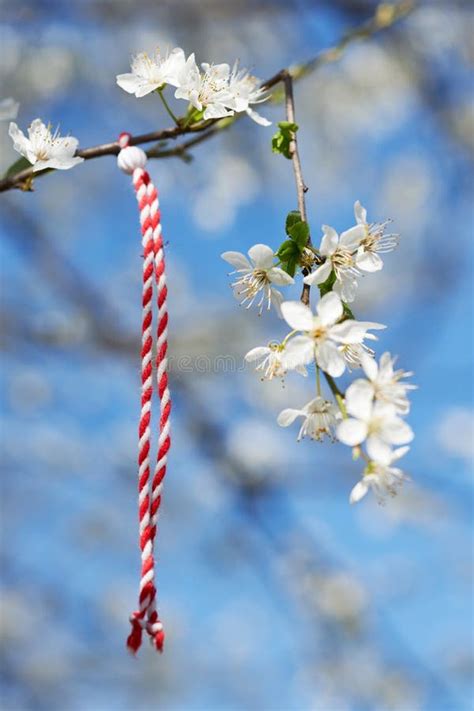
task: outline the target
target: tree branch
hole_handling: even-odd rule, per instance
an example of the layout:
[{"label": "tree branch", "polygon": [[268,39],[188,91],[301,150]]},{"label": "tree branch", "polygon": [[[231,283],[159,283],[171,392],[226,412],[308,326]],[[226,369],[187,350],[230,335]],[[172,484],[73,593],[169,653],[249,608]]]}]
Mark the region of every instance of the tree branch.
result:
[{"label": "tree branch", "polygon": [[[303,178],[300,158],[299,156],[296,132],[294,132],[292,140],[290,143],[290,153],[293,166],[297,196],[298,206],[302,221],[307,222],[307,216],[305,200],[305,195],[308,190]],[[295,114],[293,88],[293,79],[289,71],[283,70],[280,79],[284,84],[285,96],[286,118],[289,123],[295,124]],[[304,284],[300,299],[304,304],[309,305],[310,285]],[[308,237],[308,245],[312,244],[310,234]],[[306,273],[305,269],[302,273]]]},{"label": "tree branch", "polygon": [[[339,60],[347,47],[354,42],[365,39],[391,26],[396,22],[409,14],[415,8],[415,0],[402,0],[398,3],[382,3],[377,7],[373,16],[367,21],[345,33],[336,45],[323,51],[307,62],[298,64],[281,70],[261,84],[261,88],[269,90],[288,79],[299,80],[323,65]],[[193,139],[172,149],[151,149],[147,155],[151,158],[185,157],[188,149],[206,140],[216,134],[220,128],[226,128],[234,123],[238,116],[231,121],[226,118],[202,121],[187,127],[181,125],[132,137],[130,143],[136,145],[177,139],[182,136],[195,133],[203,134],[199,139]],[[29,167],[0,179],[0,193],[15,188],[30,190],[32,178],[40,177],[54,171],[47,170],[36,173]],[[120,148],[118,141],[110,142],[76,151],[76,155],[87,160],[98,158],[107,155],[118,155]],[[275,100],[281,97],[274,96]]]}]

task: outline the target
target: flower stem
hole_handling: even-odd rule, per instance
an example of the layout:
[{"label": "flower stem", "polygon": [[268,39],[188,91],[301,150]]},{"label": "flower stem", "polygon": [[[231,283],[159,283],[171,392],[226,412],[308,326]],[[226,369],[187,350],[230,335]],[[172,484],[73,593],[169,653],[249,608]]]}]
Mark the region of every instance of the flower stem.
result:
[{"label": "flower stem", "polygon": [[336,383],[333,378],[329,374],[324,371],[323,370],[324,375],[333,395],[342,397],[342,393],[339,389]]},{"label": "flower stem", "polygon": [[316,378],[317,394],[320,398],[321,396],[321,387],[320,372],[320,368],[316,363]]},{"label": "flower stem", "polygon": [[342,414],[344,419],[348,418],[347,412],[344,401],[343,393],[339,389],[336,383],[332,377],[324,371],[324,375],[333,395]]},{"label": "flower stem", "polygon": [[291,332],[287,334],[287,335],[282,342],[282,345],[285,346],[287,342],[293,335],[297,333],[297,330],[292,330]]},{"label": "flower stem", "polygon": [[163,94],[163,89],[158,89],[158,93],[167,112],[172,119],[178,127],[180,124],[180,122],[171,109]]},{"label": "flower stem", "polygon": [[343,397],[339,394],[336,394],[335,397],[336,400],[343,417],[343,419],[347,419],[348,416]]}]

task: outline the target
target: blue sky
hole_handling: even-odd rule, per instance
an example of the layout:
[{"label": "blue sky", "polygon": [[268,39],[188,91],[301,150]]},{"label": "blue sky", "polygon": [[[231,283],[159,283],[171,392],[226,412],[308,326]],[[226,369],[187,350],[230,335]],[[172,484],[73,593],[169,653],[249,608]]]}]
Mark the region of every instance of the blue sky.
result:
[{"label": "blue sky", "polygon": [[[168,633],[166,654],[158,660],[146,646],[134,662],[124,652],[128,616],[136,604],[138,565],[135,477],[141,265],[136,207],[129,181],[108,157],[38,181],[35,193],[2,195],[1,257],[6,339],[2,356],[3,542],[5,596],[3,702],[7,709],[252,709],[361,709],[470,709],[468,669],[472,659],[472,220],[471,169],[463,131],[469,60],[463,52],[464,12],[423,6],[394,33],[350,48],[341,62],[322,69],[296,88],[296,106],[311,228],[316,237],[323,222],[342,230],[351,224],[353,200],[360,199],[376,220],[391,217],[402,241],[381,275],[364,279],[355,314],[388,324],[376,348],[399,354],[401,367],[414,371],[417,385],[409,420],[417,435],[405,463],[412,479],[400,497],[380,507],[370,499],[350,508],[347,497],[361,470],[342,446],[296,441],[296,430],[279,430],[275,419],[281,408],[303,404],[312,385],[294,375],[285,384],[263,383],[249,370],[227,373],[173,372],[173,444],[158,542],[160,608]],[[138,101],[114,87],[114,75],[127,69],[130,52],[151,48],[154,41],[198,51],[200,60],[231,61],[237,56],[262,77],[331,43],[355,20],[329,9],[311,10],[302,2],[299,14],[262,13],[214,17],[193,29],[168,12],[103,21],[95,3],[58,3],[54,16],[39,9],[26,27],[14,15],[4,29],[11,62],[3,68],[6,94],[20,99],[20,127],[39,115],[79,138],[83,146],[112,139],[123,129],[138,133],[169,123],[154,97]],[[242,311],[232,297],[222,250],[245,250],[258,241],[277,247],[283,237],[284,217],[296,204],[290,163],[270,152],[271,131],[245,120],[225,135],[197,148],[191,165],[169,160],[150,165],[160,192],[169,267],[171,347],[176,356],[232,355],[239,364],[248,348],[285,334],[280,320]],[[450,103],[442,115],[433,106],[421,72],[424,65],[441,87],[450,79]],[[103,347],[92,326],[95,320],[127,337],[125,351]],[[2,164],[15,159],[2,128]],[[282,118],[281,106],[261,107],[274,123]]]}]

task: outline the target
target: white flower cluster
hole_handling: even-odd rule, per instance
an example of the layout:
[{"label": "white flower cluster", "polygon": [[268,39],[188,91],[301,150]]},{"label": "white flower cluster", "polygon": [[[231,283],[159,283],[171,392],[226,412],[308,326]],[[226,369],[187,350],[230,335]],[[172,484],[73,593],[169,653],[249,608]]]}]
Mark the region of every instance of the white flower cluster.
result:
[{"label": "white flower cluster", "polygon": [[41,171],[48,168],[60,170],[67,170],[82,162],[84,159],[75,155],[78,145],[78,139],[70,136],[61,137],[58,129],[53,133],[50,125],[47,126],[38,118],[33,121],[28,129],[28,137],[19,129],[16,123],[11,122],[9,126],[9,134],[13,141],[13,148],[28,160],[33,165],[33,172]]},{"label": "white flower cluster", "polygon": [[[194,53],[187,58],[180,47],[163,56],[157,50],[152,57],[143,52],[133,58],[130,73],[121,74],[116,77],[117,84],[123,89],[139,98],[155,91],[161,92],[168,85],[175,87],[175,97],[189,102],[188,116],[183,121],[195,121],[199,119],[217,119],[245,112],[256,122],[263,126],[269,126],[270,122],[251,107],[266,100],[269,95],[261,87],[261,82],[246,70],[240,69],[237,61],[232,68],[227,64],[201,64],[201,68],[197,65]],[[60,137],[58,129],[53,133],[50,125],[46,125],[38,117],[29,125],[27,137],[14,122],[10,123],[9,134],[13,141],[13,148],[31,163],[34,172],[49,169],[67,170],[83,161],[82,157],[77,156],[78,140],[72,136]],[[0,100],[0,121],[15,118],[19,106],[12,98]]]},{"label": "white flower cluster", "polygon": [[341,297],[344,302],[349,303],[354,300],[358,277],[364,272],[374,272],[383,269],[383,261],[379,255],[393,250],[398,244],[398,236],[384,232],[388,221],[381,223],[367,223],[367,210],[361,206],[360,201],[355,202],[354,211],[357,224],[339,235],[331,226],[323,225],[323,236],[319,250],[322,264],[310,274],[304,278],[304,282],[309,285],[318,285],[325,282],[333,270],[335,277],[335,283],[333,288]]},{"label": "white flower cluster", "polygon": [[[402,418],[409,413],[408,391],[415,387],[404,380],[413,373],[394,369],[394,360],[389,353],[384,353],[377,364],[373,351],[365,342],[378,340],[373,332],[386,328],[383,324],[355,319],[346,303],[354,300],[358,277],[364,272],[378,271],[384,266],[380,254],[393,250],[398,243],[398,236],[385,233],[386,223],[368,223],[366,210],[357,201],[354,206],[356,225],[339,235],[333,228],[324,225],[322,242],[319,251],[310,246],[300,250],[299,266],[305,285],[320,285],[320,297],[314,310],[300,301],[283,301],[283,296],[275,287],[294,283],[294,278],[285,271],[282,247],[275,253],[268,245],[254,245],[248,252],[249,259],[239,252],[224,252],[221,257],[234,266],[236,277],[232,285],[235,295],[247,308],[256,302],[261,315],[265,303],[270,310],[272,303],[291,329],[282,341],[254,348],[245,355],[246,361],[255,363],[264,379],[282,378],[289,371],[294,370],[304,376],[308,375],[308,365],[316,368],[316,397],[299,409],[287,408],[278,415],[278,425],[288,427],[298,418],[303,418],[297,440],[306,436],[318,440],[328,437],[352,447],[355,459],[361,457],[366,463],[362,478],[353,489],[350,496],[351,504],[359,501],[371,487],[380,503],[387,494],[394,495],[407,476],[393,464],[410,449],[406,446],[413,438],[413,431]],[[343,392],[334,379],[355,368],[362,368],[366,378],[357,379]],[[321,373],[325,376],[330,394],[329,400],[322,394]]]},{"label": "white flower cluster", "polygon": [[199,68],[193,52],[186,60],[184,51],[180,48],[176,48],[164,56],[158,50],[151,56],[145,53],[138,54],[132,60],[130,73],[121,74],[116,77],[117,83],[123,90],[140,98],[154,91],[162,91],[168,84],[175,89],[175,98],[187,100],[196,111],[201,112],[204,119],[215,119],[233,115],[237,113],[246,112],[254,121],[266,127],[271,123],[250,107],[266,100],[268,96],[260,87],[260,81],[244,69],[239,69],[237,61],[232,68],[227,63],[215,64],[202,63]]}]

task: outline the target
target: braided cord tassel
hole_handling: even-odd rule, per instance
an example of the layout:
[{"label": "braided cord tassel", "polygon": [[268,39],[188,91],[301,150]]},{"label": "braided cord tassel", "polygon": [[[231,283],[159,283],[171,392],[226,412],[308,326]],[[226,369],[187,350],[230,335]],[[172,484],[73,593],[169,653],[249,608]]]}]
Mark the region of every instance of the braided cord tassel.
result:
[{"label": "braided cord tassel", "polygon": [[[168,384],[167,365],[168,331],[167,290],[163,242],[160,218],[158,195],[155,189],[155,200],[151,207],[151,212],[154,223],[154,262],[157,293],[158,319],[156,349],[156,369],[157,387],[160,405],[160,430],[156,465],[151,490],[151,517],[152,539],[155,540],[163,483],[166,472],[167,456],[170,445],[170,419],[171,402]],[[148,608],[149,631],[153,636],[157,650],[162,651],[164,640],[164,632],[156,611],[156,588]]]},{"label": "braided cord tassel", "polygon": [[[163,244],[161,230],[158,194],[145,167],[146,155],[140,148],[129,145],[130,134],[121,134],[119,141],[121,148],[118,158],[118,165],[124,172],[131,174],[139,208],[144,260],[143,265],[142,316],[141,386],[141,411],[139,427],[138,487],[139,495],[139,537],[141,556],[141,574],[139,598],[139,609],[130,616],[132,628],[127,641],[127,648],[135,654],[141,645],[143,630],[147,632],[156,649],[161,652],[164,644],[164,631],[156,609],[156,600],[154,547],[163,481],[166,471],[167,453],[170,447],[169,420],[171,405],[167,373],[167,331],[168,319],[166,299],[167,293]],[[150,475],[151,410],[153,390],[153,366],[152,355],[153,345],[152,324],[153,284],[156,280],[158,310],[156,355],[157,387],[160,404],[160,428],[157,459],[153,480]]]}]

